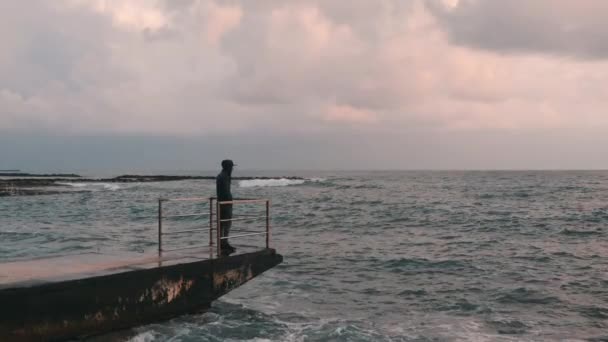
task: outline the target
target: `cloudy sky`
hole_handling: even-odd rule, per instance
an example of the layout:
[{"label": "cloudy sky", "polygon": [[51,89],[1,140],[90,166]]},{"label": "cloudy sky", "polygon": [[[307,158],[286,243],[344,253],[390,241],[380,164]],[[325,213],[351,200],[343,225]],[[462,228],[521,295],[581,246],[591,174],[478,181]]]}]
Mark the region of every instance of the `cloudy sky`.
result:
[{"label": "cloudy sky", "polygon": [[38,170],[93,169],[213,169],[222,157],[231,157],[247,169],[573,169],[608,168],[608,21],[608,0],[316,0],[302,1],[256,0],[2,0],[0,8],[0,168]]}]

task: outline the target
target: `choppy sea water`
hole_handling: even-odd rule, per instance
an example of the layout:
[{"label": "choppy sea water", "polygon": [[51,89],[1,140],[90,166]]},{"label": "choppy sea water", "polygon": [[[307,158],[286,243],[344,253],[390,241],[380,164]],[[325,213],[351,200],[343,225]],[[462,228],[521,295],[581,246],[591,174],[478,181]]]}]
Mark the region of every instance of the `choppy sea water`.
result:
[{"label": "choppy sea water", "polygon": [[[208,312],[132,329],[127,340],[138,341],[507,341],[608,340],[608,172],[419,172],[302,172],[308,181],[283,180],[234,182],[233,191],[237,197],[268,197],[272,199],[273,244],[285,258],[284,263],[218,300]],[[156,249],[157,237],[153,217],[156,213],[158,197],[210,196],[214,191],[214,181],[184,181],[178,182],[107,185],[72,185],[78,192],[56,195],[0,198],[0,262],[25,257],[88,252],[143,251]],[[169,208],[178,214],[201,208],[184,206]],[[191,221],[180,221],[175,224],[197,224]],[[194,238],[173,242],[186,243]]]}]

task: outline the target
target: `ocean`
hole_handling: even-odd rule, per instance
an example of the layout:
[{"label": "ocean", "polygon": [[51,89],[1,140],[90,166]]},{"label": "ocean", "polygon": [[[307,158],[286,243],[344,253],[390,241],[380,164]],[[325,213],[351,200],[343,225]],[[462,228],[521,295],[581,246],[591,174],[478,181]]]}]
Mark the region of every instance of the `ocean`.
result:
[{"label": "ocean", "polygon": [[[272,244],[284,257],[285,262],[218,300],[208,312],[130,329],[127,334],[107,338],[118,341],[515,341],[608,341],[608,171],[502,171],[248,172],[236,170],[235,176],[303,176],[303,180],[283,179],[232,181],[235,197],[272,199]],[[215,183],[211,180],[114,184],[79,183],[72,180],[69,192],[55,195],[0,197],[0,261],[59,254],[141,252],[157,248],[156,210],[158,197],[213,196]],[[165,208],[170,213],[184,213],[204,209],[207,204],[185,203]],[[176,238],[169,242],[177,245],[206,240],[205,234]],[[172,223],[182,226],[201,224],[194,217]],[[247,243],[263,245],[262,238],[250,237]],[[234,222],[233,229],[245,228]],[[238,248],[240,240],[231,241]]]}]

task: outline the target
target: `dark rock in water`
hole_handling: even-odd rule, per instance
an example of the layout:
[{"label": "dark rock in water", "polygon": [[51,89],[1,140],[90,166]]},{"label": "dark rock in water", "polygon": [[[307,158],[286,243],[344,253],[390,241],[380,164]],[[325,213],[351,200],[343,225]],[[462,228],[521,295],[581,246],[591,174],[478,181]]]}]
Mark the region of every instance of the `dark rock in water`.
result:
[{"label": "dark rock in water", "polygon": [[41,189],[16,189],[12,191],[10,191],[0,190],[0,197],[15,196],[23,196],[44,195],[48,195],[66,193],[63,191],[57,191]]},{"label": "dark rock in water", "polygon": [[57,194],[65,192],[58,189],[61,187],[66,187],[66,185],[57,184],[54,180],[50,179],[11,179],[9,180],[0,180],[0,197],[7,196],[16,196],[39,195]]},{"label": "dark rock in water", "polygon": [[81,176],[76,174],[34,174],[18,172],[0,172],[0,176],[7,177],[28,177],[49,178],[81,178]]}]

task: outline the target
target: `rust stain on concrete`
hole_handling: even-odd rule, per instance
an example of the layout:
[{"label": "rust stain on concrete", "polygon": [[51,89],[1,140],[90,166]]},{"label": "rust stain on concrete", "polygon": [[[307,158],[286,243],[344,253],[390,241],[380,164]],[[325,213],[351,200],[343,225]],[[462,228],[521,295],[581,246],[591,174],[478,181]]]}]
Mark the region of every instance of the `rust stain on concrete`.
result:
[{"label": "rust stain on concrete", "polygon": [[84,317],[86,321],[94,321],[100,323],[104,321],[106,319],[101,311],[99,311],[93,314],[88,314]]},{"label": "rust stain on concrete", "polygon": [[164,278],[156,282],[152,287],[153,288],[147,290],[140,296],[139,301],[142,302],[150,298],[153,302],[160,304],[166,304],[170,303],[180,296],[184,291],[188,291],[194,284],[194,280],[185,280],[181,276],[179,280],[171,280]]},{"label": "rust stain on concrete", "polygon": [[253,273],[251,269],[251,265],[247,265],[235,270],[230,270],[223,273],[213,273],[213,280],[214,288],[221,288],[227,290],[232,289],[253,278]]}]

